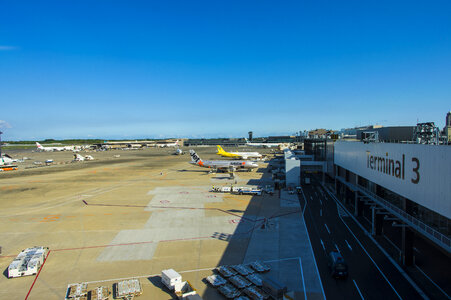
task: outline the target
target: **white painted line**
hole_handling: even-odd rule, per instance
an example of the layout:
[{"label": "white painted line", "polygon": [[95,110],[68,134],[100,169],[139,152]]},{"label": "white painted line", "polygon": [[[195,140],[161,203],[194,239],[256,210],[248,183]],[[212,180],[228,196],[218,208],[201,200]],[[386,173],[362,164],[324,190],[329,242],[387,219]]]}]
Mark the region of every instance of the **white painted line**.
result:
[{"label": "white painted line", "polygon": [[320,209],[320,216],[322,216],[322,209]]},{"label": "white painted line", "polygon": [[[303,224],[307,233],[308,243],[313,259],[314,257],[315,266],[317,273],[319,283],[320,283],[323,299],[327,299],[326,298],[323,286],[320,275],[316,260],[311,243],[308,230],[304,219],[304,215],[301,216],[303,217],[302,222]],[[301,188],[301,192],[305,202],[307,203],[307,200],[303,191],[302,186]]]},{"label": "white painted line", "polygon": [[[399,299],[403,299],[402,298],[388,279],[373,259],[364,247],[362,243],[360,241],[355,235],[340,215],[339,216],[339,217],[348,230],[353,236],[357,242],[378,270],[387,283],[388,283]],[[337,204],[339,204],[343,209],[349,213],[345,207],[334,197],[333,197],[329,191],[328,192],[331,198],[335,200]],[[351,217],[355,218],[351,215]],[[359,224],[356,220],[355,221]]]},{"label": "white painted line", "polygon": [[328,224],[324,224],[325,227],[328,233],[331,234],[331,233],[327,225]]},{"label": "white painted line", "polygon": [[307,300],[306,288],[305,283],[303,272],[302,264],[301,259],[299,256],[299,262],[301,274],[302,282],[304,293],[304,299]]},{"label": "white painted line", "polygon": [[322,239],[320,239],[320,242],[324,251],[325,251],[325,250],[324,241],[323,243]]},{"label": "white painted line", "polygon": [[322,201],[320,200],[322,199],[319,199],[321,207],[323,205]]},{"label": "white painted line", "polygon": [[415,247],[413,248],[414,250],[415,251],[420,254],[422,253]]},{"label": "white painted line", "polygon": [[362,300],[364,300],[364,298],[355,280],[353,280],[353,282]]},{"label": "white painted line", "polygon": [[277,259],[273,260],[269,260],[263,261],[267,263],[274,262],[284,261],[291,260],[296,260],[301,258],[299,257],[290,257],[292,258]]},{"label": "white painted line", "polygon": [[[159,273],[157,274],[152,274],[135,276],[122,278],[117,278],[109,279],[94,281],[86,281],[84,282],[88,284],[115,281],[119,281],[137,278],[142,278],[160,276],[161,274]],[[186,273],[202,271],[212,270],[216,268],[216,266],[213,266],[215,267],[196,269],[182,271],[178,271],[178,273]],[[282,261],[293,260],[299,260],[300,262],[300,257],[292,257],[290,258],[279,259],[273,260],[269,260],[263,261],[266,263]]]},{"label": "white painted line", "polygon": [[310,195],[310,199],[313,201],[312,195],[311,197]]},{"label": "white painted line", "polygon": [[340,254],[341,252],[339,248],[338,248],[337,244],[334,244],[336,249]]},{"label": "white painted line", "polygon": [[420,268],[416,265],[414,266],[427,278],[432,282],[430,283],[432,283],[449,299],[451,299],[451,297],[437,284]]},{"label": "white painted line", "polygon": [[401,249],[394,244],[385,234],[384,237],[394,248],[398,250],[398,252],[401,252]]},{"label": "white painted line", "polygon": [[352,247],[351,246],[345,238],[345,241],[349,249],[352,251]]},{"label": "white painted line", "polygon": [[[331,198],[346,211],[349,215],[354,221],[361,229],[372,241],[386,257],[400,273],[411,285],[418,293],[423,299],[428,300],[430,299],[410,277],[399,265],[385,250],[366,230],[357,220],[338,200],[329,190],[328,188],[325,188],[326,191]],[[341,217],[340,215],[340,219],[341,219],[344,224],[345,222]],[[345,224],[348,228],[349,230],[349,227]]]}]

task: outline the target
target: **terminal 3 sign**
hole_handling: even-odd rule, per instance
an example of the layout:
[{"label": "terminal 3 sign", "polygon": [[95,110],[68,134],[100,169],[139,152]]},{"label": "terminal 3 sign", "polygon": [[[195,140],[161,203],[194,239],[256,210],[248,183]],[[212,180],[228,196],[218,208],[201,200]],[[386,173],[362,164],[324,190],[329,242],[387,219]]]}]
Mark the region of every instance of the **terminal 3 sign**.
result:
[{"label": "terminal 3 sign", "polygon": [[[388,152],[385,153],[385,157],[378,156],[372,155],[370,151],[367,151],[367,168],[390,175],[403,180],[405,179],[405,154],[402,154],[402,159],[398,160],[390,158]],[[415,165],[412,170],[413,176],[411,179],[411,183],[418,184],[420,180],[420,161],[417,157],[412,157],[411,161],[415,163]]]},{"label": "terminal 3 sign", "polygon": [[344,168],[381,186],[451,219],[451,147],[447,146],[408,144],[382,143],[374,143],[366,144],[359,142],[345,142],[341,141],[334,144],[334,164]]}]

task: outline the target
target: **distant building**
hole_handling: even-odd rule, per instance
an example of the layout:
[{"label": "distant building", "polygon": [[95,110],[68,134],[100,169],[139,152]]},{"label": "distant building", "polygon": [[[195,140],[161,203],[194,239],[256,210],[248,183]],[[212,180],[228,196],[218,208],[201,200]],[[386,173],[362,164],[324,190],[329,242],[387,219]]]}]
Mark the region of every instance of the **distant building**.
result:
[{"label": "distant building", "polygon": [[444,131],[445,138],[447,138],[447,141],[449,145],[451,142],[451,111],[447,113],[446,118],[445,126]]},{"label": "distant building", "polygon": [[308,137],[311,138],[326,138],[324,137],[328,136],[334,132],[332,130],[322,129],[316,129],[308,132]]},{"label": "distant building", "polygon": [[254,132],[250,131],[248,133],[248,140],[251,141],[253,140],[253,133]]},{"label": "distant building", "polygon": [[413,142],[415,139],[414,135],[416,126],[390,126],[388,127],[376,127],[368,128],[364,130],[360,129],[356,131],[356,136],[357,140],[363,140],[364,134],[366,132],[378,132],[379,141],[384,142]]}]

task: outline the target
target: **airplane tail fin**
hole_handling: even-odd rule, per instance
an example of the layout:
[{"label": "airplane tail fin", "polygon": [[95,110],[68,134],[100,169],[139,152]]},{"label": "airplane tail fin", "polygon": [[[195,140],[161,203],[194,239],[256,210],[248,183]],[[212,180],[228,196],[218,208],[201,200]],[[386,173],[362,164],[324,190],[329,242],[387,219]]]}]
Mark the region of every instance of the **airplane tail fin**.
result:
[{"label": "airplane tail fin", "polygon": [[219,145],[217,145],[217,154],[221,154],[225,152],[221,146]]},{"label": "airplane tail fin", "polygon": [[38,149],[42,149],[43,147],[40,143],[36,142],[36,145]]},{"label": "airplane tail fin", "polygon": [[190,154],[192,162],[196,163],[197,164],[202,163],[202,161],[198,155],[197,155],[195,151],[191,149],[189,152],[190,152]]}]

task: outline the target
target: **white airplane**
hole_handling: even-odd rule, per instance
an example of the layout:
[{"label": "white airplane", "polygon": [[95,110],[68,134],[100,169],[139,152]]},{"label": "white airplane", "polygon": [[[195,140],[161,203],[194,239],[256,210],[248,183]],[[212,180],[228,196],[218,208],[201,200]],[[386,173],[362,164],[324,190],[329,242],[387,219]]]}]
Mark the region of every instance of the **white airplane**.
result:
[{"label": "white airplane", "polygon": [[155,146],[158,147],[162,148],[167,147],[178,147],[179,145],[179,140],[176,140],[176,142],[170,143],[156,143]]},{"label": "white airplane", "polygon": [[284,145],[287,143],[257,143],[249,142],[246,137],[245,139],[246,141],[246,146],[259,147],[268,148],[275,147],[279,147],[280,145]]},{"label": "white airplane", "polygon": [[258,159],[262,158],[262,155],[260,153],[256,152],[227,152],[219,145],[217,145],[217,152],[216,154],[224,157],[228,157],[240,159],[244,159],[245,160],[249,158],[254,158]]},{"label": "white airplane", "polygon": [[0,158],[0,166],[4,166],[11,165],[16,162],[17,162],[17,159],[13,159],[12,157],[7,154],[2,154],[2,156]]},{"label": "white airplane", "polygon": [[41,143],[36,142],[36,147],[37,145],[38,150],[47,152],[52,151],[73,151],[77,149],[76,146],[67,146],[53,147],[55,146],[45,147],[40,144]]},{"label": "white airplane", "polygon": [[94,160],[94,158],[90,155],[83,156],[77,153],[75,153],[74,156],[74,161],[83,161],[87,160],[90,161],[90,160]]},{"label": "white airplane", "polygon": [[233,172],[239,169],[245,169],[249,171],[255,168],[259,167],[257,163],[250,161],[243,161],[229,160],[221,161],[217,160],[209,161],[204,161],[198,156],[194,150],[190,150],[191,162],[189,163],[202,167],[209,168],[215,170],[231,171]]},{"label": "white airplane", "polygon": [[174,153],[172,154],[176,155],[180,155],[184,154],[183,150],[179,148],[176,148]]}]

